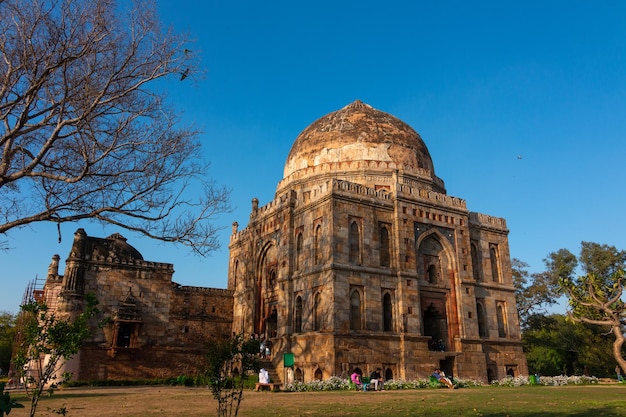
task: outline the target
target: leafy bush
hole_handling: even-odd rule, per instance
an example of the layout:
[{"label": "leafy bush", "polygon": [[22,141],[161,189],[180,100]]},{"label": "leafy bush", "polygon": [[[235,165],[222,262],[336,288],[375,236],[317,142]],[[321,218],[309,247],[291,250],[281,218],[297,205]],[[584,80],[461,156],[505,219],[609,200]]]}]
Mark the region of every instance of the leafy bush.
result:
[{"label": "leafy bush", "polygon": [[308,382],[300,382],[296,381],[287,385],[285,388],[286,391],[294,392],[317,391],[351,390],[350,381],[333,375],[328,381],[315,380]]},{"label": "leafy bush", "polygon": [[[316,380],[309,382],[295,382],[288,384],[285,388],[286,391],[293,392],[319,391],[346,390],[354,389],[349,380],[334,376],[325,381]],[[429,379],[420,379],[407,381],[403,380],[393,380],[385,381],[384,386],[384,390],[407,390],[431,388]],[[454,379],[456,387],[468,387],[481,386],[480,382],[469,380]]]},{"label": "leafy bush", "polygon": [[[349,380],[334,376],[325,381],[316,380],[309,382],[296,382],[286,385],[285,390],[291,392],[322,391],[341,390],[349,390],[353,388]],[[540,377],[537,384],[547,386],[596,384],[600,382],[597,377],[575,376],[563,376],[549,377]],[[410,380],[393,380],[385,381],[384,386],[384,390],[409,390],[433,388],[428,378],[424,379]],[[530,381],[528,376],[520,376],[516,377],[508,377],[491,382],[491,386],[510,387],[514,387],[526,385],[530,385]],[[476,380],[455,378],[454,383],[457,388],[475,387],[479,387],[484,384]]]},{"label": "leafy bush", "polygon": [[208,385],[208,378],[202,375],[189,376],[185,375],[182,375],[177,377],[162,379],[158,378],[154,379],[115,380],[109,380],[69,381],[63,385],[69,387],[81,387],[86,386],[90,387],[111,386],[144,386],[167,385],[175,386],[179,385],[192,387],[194,386],[199,387]]},{"label": "leafy bush", "polygon": [[[550,386],[579,385],[598,384],[599,382],[598,378],[594,377],[580,376],[569,376],[561,375],[559,376],[543,376],[539,377],[536,383],[537,385]],[[524,376],[512,377],[508,376],[500,380],[495,380],[491,382],[491,386],[512,387],[516,387],[526,385],[530,385],[530,381],[528,376]]]},{"label": "leafy bush", "polygon": [[[70,381],[65,385],[70,387],[89,386],[93,387],[100,386],[143,386],[166,385],[196,387],[207,387],[209,382],[207,377],[203,375],[182,375],[174,378],[159,379],[117,380],[83,381]],[[354,389],[349,380],[334,376],[324,381],[316,380],[304,383],[296,381],[286,385],[285,391],[294,392],[337,391]],[[599,379],[595,377],[577,376],[543,376],[538,379],[537,385],[549,386],[599,384]],[[428,378],[413,380],[393,380],[385,381],[384,390],[411,390],[432,388]],[[530,385],[529,376],[519,376],[517,377],[508,377],[490,382],[492,386],[511,387]],[[484,385],[477,380],[455,378],[454,383],[457,388],[478,387]],[[252,374],[243,380],[244,389],[253,390],[258,379],[257,374]],[[239,376],[235,378],[229,378],[234,386],[238,385],[242,382]]]},{"label": "leafy bush", "polygon": [[417,389],[430,388],[430,383],[428,379],[421,379],[419,380],[411,380],[407,381],[403,380],[393,380],[385,381],[384,385],[384,389],[389,390],[398,390]]}]

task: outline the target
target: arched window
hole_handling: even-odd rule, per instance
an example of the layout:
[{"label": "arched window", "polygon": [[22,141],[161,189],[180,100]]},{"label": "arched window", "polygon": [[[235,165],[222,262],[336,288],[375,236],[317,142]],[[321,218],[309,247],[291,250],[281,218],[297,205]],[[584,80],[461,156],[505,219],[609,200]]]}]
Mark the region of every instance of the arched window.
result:
[{"label": "arched window", "polygon": [[303,308],[302,297],[297,295],[295,303],[294,325],[294,332],[297,333],[301,333],[302,331],[302,310]]},{"label": "arched window", "polygon": [[385,293],[383,297],[383,331],[393,331],[393,321],[392,302],[392,298],[389,293]]},{"label": "arched window", "polygon": [[428,275],[428,282],[431,283],[436,283],[437,281],[437,269],[435,265],[433,264],[432,264],[428,267],[427,271]]},{"label": "arched window", "polygon": [[294,269],[299,270],[301,267],[302,258],[302,254],[303,238],[302,233],[298,233],[296,239],[296,260],[295,258],[296,264],[296,268]]},{"label": "arched window", "polygon": [[501,280],[498,263],[498,254],[497,245],[493,244],[491,245],[490,246],[490,260],[492,273],[492,277],[494,282],[501,282]]},{"label": "arched window", "polygon": [[360,236],[359,227],[356,221],[354,221],[350,224],[349,235],[349,263],[360,264]]},{"label": "arched window", "polygon": [[273,289],[276,283],[276,270],[272,268],[269,272],[268,275],[268,288]]},{"label": "arched window", "polygon": [[380,228],[380,265],[383,267],[390,267],[390,248],[389,233],[386,227],[384,226]]},{"label": "arched window", "polygon": [[481,302],[477,302],[476,304],[477,316],[479,335],[481,337],[488,337],[488,330],[486,324],[486,317],[484,308],[482,303]]},{"label": "arched window", "polygon": [[431,284],[442,283],[446,272],[451,270],[452,263],[448,256],[446,251],[440,242],[437,235],[433,233],[422,240],[419,244],[417,255],[417,271],[419,278]]},{"label": "arched window", "polygon": [[130,323],[120,322],[118,325],[117,334],[116,347],[123,348],[127,348],[132,347],[132,342],[134,331],[134,326],[135,327],[134,323]]},{"label": "arched window", "polygon": [[479,256],[478,248],[476,244],[477,243],[472,242],[470,245],[471,253],[473,276],[476,281],[480,281],[481,279],[481,264]]},{"label": "arched window", "polygon": [[314,254],[315,264],[319,264],[320,263],[322,258],[321,241],[321,225],[318,225],[315,230],[314,239]]},{"label": "arched window", "polygon": [[235,263],[233,277],[233,290],[235,290],[237,289],[237,285],[239,270],[239,260],[236,260]]},{"label": "arched window", "polygon": [[296,368],[294,373],[294,377],[296,381],[300,382],[304,382],[304,376],[303,372],[300,368]]},{"label": "arched window", "polygon": [[316,368],[314,375],[314,379],[317,380],[321,381],[323,379],[323,375],[321,370],[318,366],[318,368]]},{"label": "arched window", "polygon": [[388,381],[393,380],[393,372],[390,367],[385,370],[385,381]]},{"label": "arched window", "polygon": [[497,316],[498,330],[498,337],[503,338],[507,337],[506,320],[505,310],[504,307],[503,303],[498,303],[496,312]]},{"label": "arched window", "polygon": [[361,296],[359,291],[355,289],[352,292],[350,298],[350,329],[358,331],[362,329],[362,322],[361,311],[362,307],[361,302]]},{"label": "arched window", "polygon": [[322,326],[321,309],[321,295],[318,291],[314,297],[314,304],[313,308],[314,312],[314,328],[315,332],[320,330]]}]

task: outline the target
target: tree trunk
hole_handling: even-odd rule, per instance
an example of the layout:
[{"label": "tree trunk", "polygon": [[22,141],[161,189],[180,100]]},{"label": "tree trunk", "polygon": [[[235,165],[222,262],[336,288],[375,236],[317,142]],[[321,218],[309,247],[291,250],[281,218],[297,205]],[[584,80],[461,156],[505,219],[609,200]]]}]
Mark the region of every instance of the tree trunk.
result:
[{"label": "tree trunk", "polygon": [[613,353],[616,361],[622,370],[623,375],[626,371],[626,361],[622,354],[622,347],[625,341],[625,339],[620,326],[613,326],[613,332],[615,336],[615,340],[613,344]]}]

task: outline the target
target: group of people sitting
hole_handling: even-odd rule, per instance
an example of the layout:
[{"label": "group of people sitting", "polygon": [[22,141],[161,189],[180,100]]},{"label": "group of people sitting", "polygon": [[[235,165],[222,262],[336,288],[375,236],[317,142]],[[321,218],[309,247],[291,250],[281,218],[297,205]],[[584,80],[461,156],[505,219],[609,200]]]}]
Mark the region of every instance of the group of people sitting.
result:
[{"label": "group of people sitting", "polygon": [[355,369],[351,375],[351,382],[355,384],[358,390],[366,391],[372,388],[376,391],[383,391],[383,381],[382,377],[380,373],[381,369],[377,368],[376,370],[371,373],[368,381],[364,381],[359,371]]},{"label": "group of people sitting", "polygon": [[451,379],[446,376],[444,372],[440,369],[436,368],[431,376],[431,377],[435,379],[440,383],[444,384],[445,385],[449,388],[454,389],[454,385]]}]

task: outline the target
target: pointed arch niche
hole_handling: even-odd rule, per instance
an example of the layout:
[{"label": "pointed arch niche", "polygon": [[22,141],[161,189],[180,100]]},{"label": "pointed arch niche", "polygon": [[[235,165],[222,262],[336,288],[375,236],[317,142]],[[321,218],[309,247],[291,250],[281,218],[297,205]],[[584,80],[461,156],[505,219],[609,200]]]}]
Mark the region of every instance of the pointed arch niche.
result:
[{"label": "pointed arch niche", "polygon": [[361,264],[361,243],[360,245],[361,238],[361,234],[359,224],[356,220],[351,220],[349,227],[349,262],[353,264]]},{"label": "pointed arch niche", "polygon": [[358,331],[363,330],[364,313],[364,309],[363,296],[364,292],[362,287],[353,287],[350,291],[350,330],[354,331]]},{"label": "pointed arch niche", "polygon": [[294,324],[294,333],[302,333],[303,315],[303,300],[301,295],[297,295],[295,301]]},{"label": "pointed arch niche", "polygon": [[296,248],[295,265],[295,269],[299,271],[302,267],[303,253],[303,235],[302,230],[299,230],[296,235]]},{"label": "pointed arch niche", "polygon": [[423,336],[430,336],[429,347],[430,350],[441,351],[449,350],[449,332],[448,319],[447,298],[446,294],[440,293],[422,293],[421,303],[422,301]]},{"label": "pointed arch niche", "polygon": [[316,290],[314,293],[313,302],[313,327],[314,331],[320,331],[323,325],[322,320],[322,296],[320,290]]},{"label": "pointed arch niche", "polygon": [[277,303],[276,294],[278,267],[276,246],[270,242],[265,245],[258,259],[256,268],[256,272],[254,318],[254,329],[256,333],[271,337],[277,328]]},{"label": "pointed arch niche", "polygon": [[419,279],[424,283],[420,298],[423,335],[432,337],[429,343],[429,349],[442,351],[451,349],[451,341],[454,337],[456,323],[455,316],[456,307],[450,296],[450,292],[454,285],[453,279],[456,269],[456,264],[454,260],[454,249],[448,240],[437,229],[432,229],[419,237],[417,241],[417,271]]},{"label": "pointed arch niche", "polygon": [[426,281],[430,284],[441,286],[449,286],[450,282],[450,278],[454,275],[455,267],[454,258],[453,254],[454,250],[446,239],[445,240],[436,229],[426,233],[418,239],[417,246],[417,271],[419,279]]},{"label": "pointed arch niche", "polygon": [[381,223],[379,225],[379,248],[380,266],[385,267],[390,267],[391,263],[390,237],[390,225]]}]

